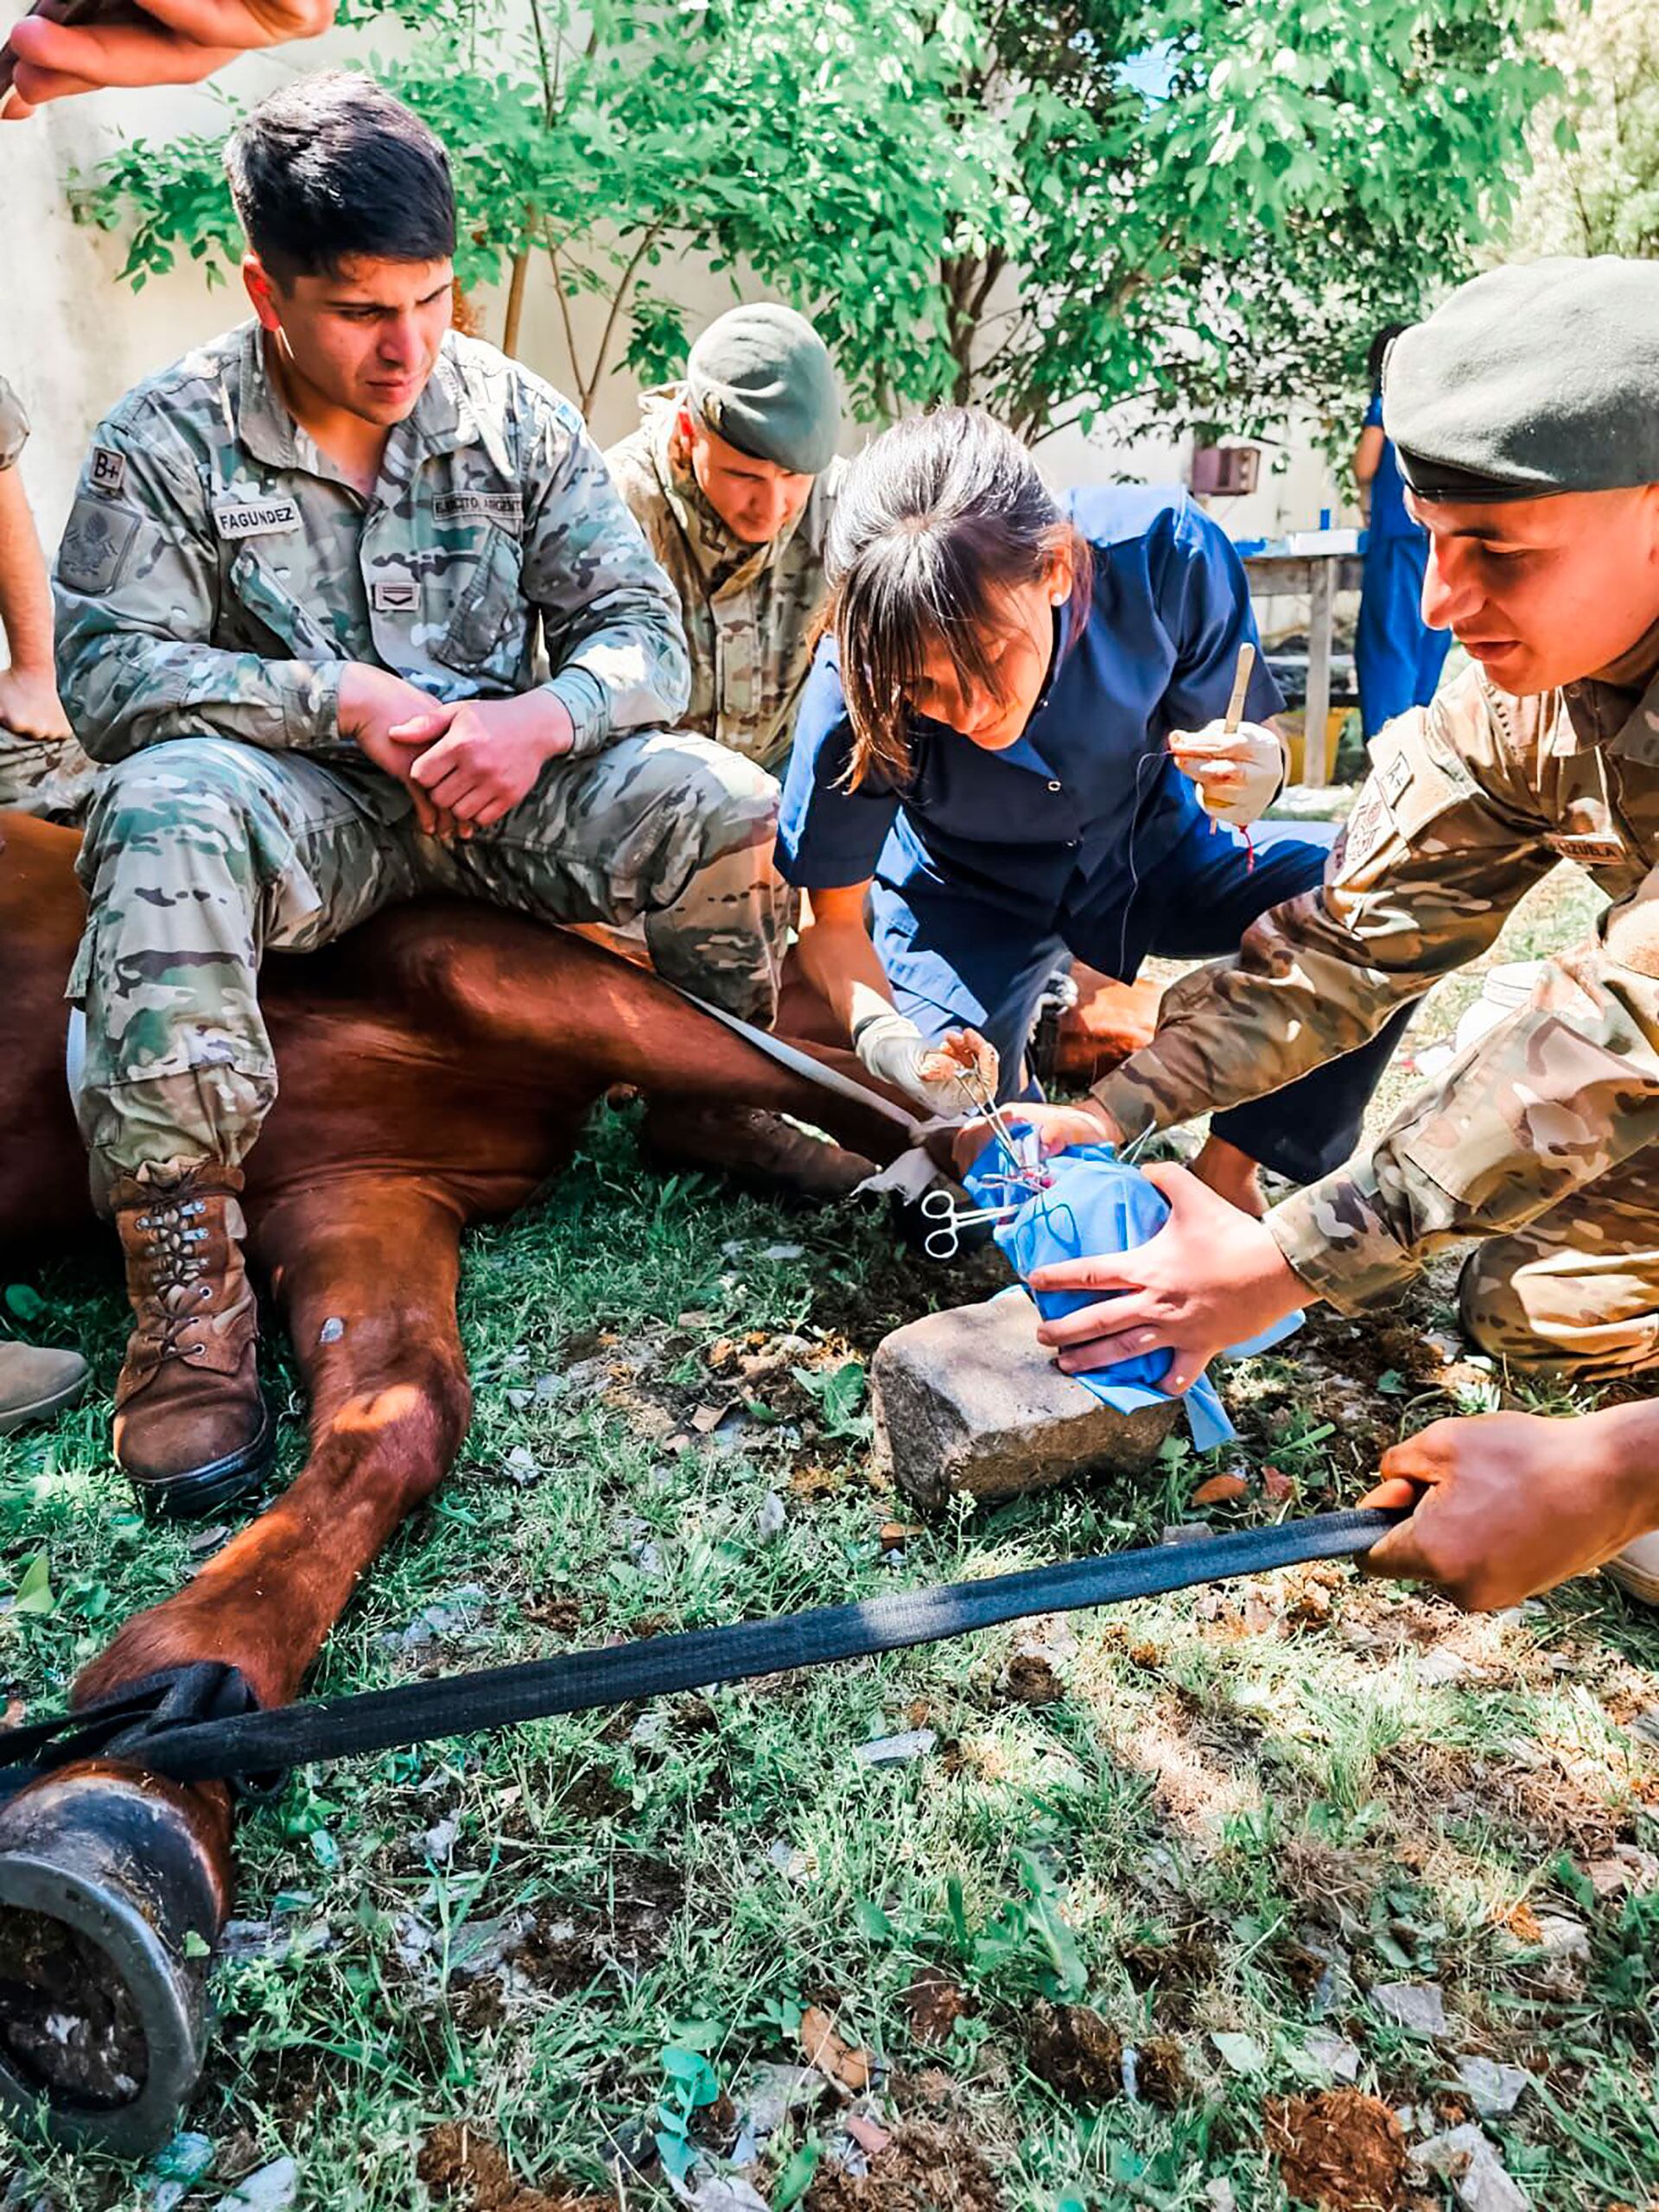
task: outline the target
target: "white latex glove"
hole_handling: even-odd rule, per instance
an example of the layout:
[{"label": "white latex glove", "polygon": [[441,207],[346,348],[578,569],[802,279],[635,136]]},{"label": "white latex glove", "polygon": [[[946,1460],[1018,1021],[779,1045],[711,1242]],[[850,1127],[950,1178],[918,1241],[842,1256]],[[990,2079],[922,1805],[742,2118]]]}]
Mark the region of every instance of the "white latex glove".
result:
[{"label": "white latex glove", "polygon": [[1169,749],[1179,767],[1195,782],[1202,807],[1215,819],[1233,825],[1249,824],[1258,819],[1279,793],[1288,766],[1281,738],[1266,727],[1244,721],[1230,733],[1219,719],[1194,733],[1173,732],[1168,739]]},{"label": "white latex glove", "polygon": [[[981,1110],[988,1096],[995,1096],[1000,1064],[994,1046],[971,1029],[951,1033],[941,1045],[930,1045],[913,1021],[895,1010],[861,1021],[854,1038],[857,1058],[873,1077],[899,1090],[930,1114],[948,1116]],[[978,1073],[973,1088],[963,1078],[963,1071]]]}]

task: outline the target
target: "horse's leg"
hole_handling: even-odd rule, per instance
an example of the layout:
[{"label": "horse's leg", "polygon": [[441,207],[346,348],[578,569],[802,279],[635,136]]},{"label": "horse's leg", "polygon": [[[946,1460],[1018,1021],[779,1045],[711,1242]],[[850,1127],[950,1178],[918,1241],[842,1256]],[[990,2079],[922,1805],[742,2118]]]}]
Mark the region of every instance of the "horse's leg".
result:
[{"label": "horse's leg", "polygon": [[470,1395],[455,1315],[461,1209],[440,1185],[351,1178],[270,1202],[259,1212],[257,1245],[286,1318],[311,1394],[311,1446],[304,1469],[278,1501],[237,1536],[178,1594],[130,1620],[75,1685],[80,1703],[153,1672],[210,1659],[237,1666],[263,1705],[290,1700],[359,1580],[402,1520],[437,1486],[454,1459],[470,1417]]}]

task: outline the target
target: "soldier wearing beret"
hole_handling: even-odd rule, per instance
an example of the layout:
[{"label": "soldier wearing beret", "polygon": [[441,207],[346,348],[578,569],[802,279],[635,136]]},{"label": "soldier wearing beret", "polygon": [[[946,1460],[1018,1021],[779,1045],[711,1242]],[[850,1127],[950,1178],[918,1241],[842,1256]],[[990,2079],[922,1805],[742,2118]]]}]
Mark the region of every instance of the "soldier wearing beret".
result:
[{"label": "soldier wearing beret", "polygon": [[785,306],[740,306],[718,318],[693,345],[683,381],[645,394],[640,427],[605,456],[614,480],[678,594],[691,658],[691,698],[685,725],[770,768],[785,756],[810,657],[812,627],[824,596],[823,549],[842,465],[835,457],[842,416],[829,351],[809,321]]},{"label": "soldier wearing beret", "polygon": [[[1088,1115],[1051,1113],[1050,1142],[1134,1135],[1278,1088],[1376,1033],[1395,1007],[1489,949],[1521,897],[1564,857],[1586,868],[1610,899],[1592,938],[1547,963],[1533,999],[1414,1096],[1376,1142],[1255,1221],[1174,1169],[1154,1170],[1173,1209],[1161,1235],[1132,1255],[1046,1270],[1042,1285],[1122,1293],[1040,1331],[1074,1372],[1169,1346],[1171,1387],[1184,1389],[1208,1357],[1312,1298],[1357,1314],[1390,1296],[1440,1247],[1477,1237],[1460,1285],[1465,1328],[1482,1350],[1521,1370],[1595,1379],[1629,1376],[1659,1363],[1659,264],[1606,257],[1507,267],[1475,279],[1395,343],[1384,372],[1383,418],[1430,546],[1424,617],[1454,632],[1472,664],[1432,703],[1389,724],[1322,886],[1262,915],[1232,961],[1190,977],[1168,995],[1156,1039],[1096,1087]],[[1659,1406],[1637,1404],[1560,1422],[1512,1414],[1438,1423],[1386,1456],[1383,1472],[1428,1488],[1419,1510],[1370,1555],[1377,1570],[1438,1580],[1465,1604],[1491,1607],[1615,1559],[1626,1587],[1659,1600],[1658,1528]]]}]

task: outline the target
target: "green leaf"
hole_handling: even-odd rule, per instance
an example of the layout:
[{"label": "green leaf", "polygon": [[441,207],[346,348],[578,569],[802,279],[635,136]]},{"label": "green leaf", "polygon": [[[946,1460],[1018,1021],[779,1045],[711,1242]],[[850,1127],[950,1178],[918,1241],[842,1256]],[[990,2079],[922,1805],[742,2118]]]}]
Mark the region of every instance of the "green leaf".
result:
[{"label": "green leaf", "polygon": [[1391,1369],[1385,1371],[1377,1378],[1376,1388],[1381,1394],[1394,1396],[1404,1396],[1409,1394],[1409,1385],[1398,1370]]},{"label": "green leaf", "polygon": [[201,1959],[210,1955],[211,1946],[195,1929],[188,1929],[185,1933],[182,1948],[185,1957],[192,1959]]},{"label": "green leaf", "polygon": [[31,1287],[22,1284],[13,1284],[7,1287],[4,1293],[5,1306],[14,1317],[27,1325],[39,1321],[48,1312],[46,1303]]},{"label": "green leaf", "polygon": [[885,1942],[892,1939],[895,1932],[892,1923],[881,1908],[873,1901],[861,1900],[855,1907],[854,1916],[857,1927],[874,1942]]},{"label": "green leaf", "polygon": [[814,2137],[798,2146],[772,2185],[771,2199],[772,2212],[790,2212],[805,2195],[818,2169],[823,2155],[823,2145]]},{"label": "green leaf", "polygon": [[15,1593],[13,1609],[16,1612],[35,1615],[48,1615],[54,1611],[56,1601],[50,1584],[48,1554],[43,1550],[33,1556],[25,1567]]}]

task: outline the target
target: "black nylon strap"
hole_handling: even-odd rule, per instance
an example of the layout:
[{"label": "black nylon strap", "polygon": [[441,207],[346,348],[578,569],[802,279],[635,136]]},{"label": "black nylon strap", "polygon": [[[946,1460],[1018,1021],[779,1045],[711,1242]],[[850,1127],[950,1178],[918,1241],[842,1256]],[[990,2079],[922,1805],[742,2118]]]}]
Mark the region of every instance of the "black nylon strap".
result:
[{"label": "black nylon strap", "polygon": [[[1367,1549],[1404,1514],[1371,1510],[1336,1513],[1192,1541],[1103,1555],[968,1583],[659,1637],[332,1700],[150,1726],[127,1738],[127,1751],[149,1771],[185,1783],[247,1776],[379,1751],[915,1645],[1048,1612],[1102,1605],[1311,1560],[1354,1555]],[[79,1716],[67,1716],[48,1759],[54,1766],[82,1754],[74,1738]],[[0,1733],[0,1760],[54,1728],[51,1723]]]}]

